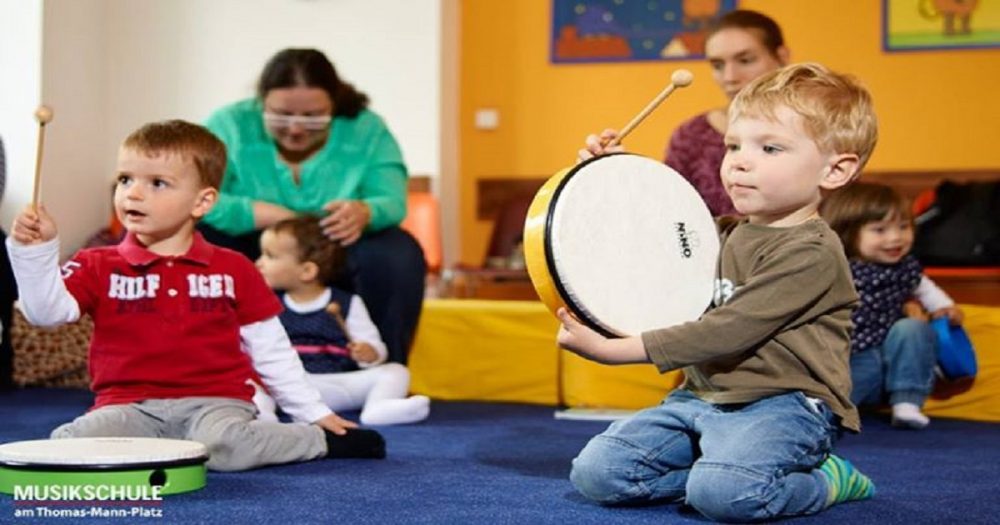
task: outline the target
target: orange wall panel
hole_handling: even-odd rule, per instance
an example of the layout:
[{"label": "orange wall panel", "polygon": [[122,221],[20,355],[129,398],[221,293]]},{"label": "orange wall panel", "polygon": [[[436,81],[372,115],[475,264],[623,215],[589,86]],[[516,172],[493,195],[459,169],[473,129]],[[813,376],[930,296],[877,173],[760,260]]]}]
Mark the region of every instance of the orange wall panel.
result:
[{"label": "orange wall panel", "polygon": [[[510,177],[545,178],[573,162],[586,134],[608,127],[620,128],[666,85],[674,68],[688,68],[696,75],[693,86],[677,91],[625,141],[629,150],[659,159],[671,131],[684,120],[726,101],[712,81],[708,67],[699,61],[649,62],[607,64],[553,64],[549,63],[550,2],[541,0],[471,0],[463,3],[461,27],[460,92],[461,262],[480,264],[487,246],[491,223],[476,219],[476,181],[482,178]],[[881,46],[881,2],[829,0],[742,0],[740,7],[759,10],[773,16],[783,27],[794,61],[815,61],[859,77],[873,92],[881,126],[880,142],[868,168],[875,170],[928,170],[1000,168],[1000,99],[994,92],[1000,81],[1000,49],[885,53]],[[494,130],[476,130],[473,117],[477,108],[498,109],[500,126]]]}]

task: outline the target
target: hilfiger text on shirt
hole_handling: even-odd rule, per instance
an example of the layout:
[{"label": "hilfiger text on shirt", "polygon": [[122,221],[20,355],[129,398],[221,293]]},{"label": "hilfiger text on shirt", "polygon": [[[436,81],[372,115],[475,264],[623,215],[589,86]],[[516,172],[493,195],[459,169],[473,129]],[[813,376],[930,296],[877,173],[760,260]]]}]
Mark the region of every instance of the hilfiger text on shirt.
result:
[{"label": "hilfiger text on shirt", "polygon": [[[160,275],[154,274],[135,276],[129,276],[112,273],[109,277],[108,298],[123,300],[135,300],[155,298],[160,289]],[[187,274],[186,279],[188,287],[187,296],[194,298],[217,298],[226,297],[235,299],[235,282],[232,276],[227,274]]]}]

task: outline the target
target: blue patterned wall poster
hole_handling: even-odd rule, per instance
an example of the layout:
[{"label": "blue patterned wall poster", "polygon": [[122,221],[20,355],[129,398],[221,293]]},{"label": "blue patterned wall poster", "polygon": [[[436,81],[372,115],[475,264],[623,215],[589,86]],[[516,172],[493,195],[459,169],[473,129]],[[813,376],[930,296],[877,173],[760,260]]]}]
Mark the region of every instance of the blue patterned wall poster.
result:
[{"label": "blue patterned wall poster", "polygon": [[664,60],[685,60],[702,58],[704,53],[705,29],[712,20],[736,7],[737,0],[553,0],[553,23],[551,39],[551,61],[555,63],[608,62]]}]

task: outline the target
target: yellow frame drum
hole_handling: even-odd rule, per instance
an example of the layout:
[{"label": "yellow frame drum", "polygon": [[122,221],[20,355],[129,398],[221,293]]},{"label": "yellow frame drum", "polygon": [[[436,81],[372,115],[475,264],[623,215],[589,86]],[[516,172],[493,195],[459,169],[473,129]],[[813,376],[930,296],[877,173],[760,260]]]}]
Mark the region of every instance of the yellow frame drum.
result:
[{"label": "yellow frame drum", "polygon": [[557,172],[538,190],[528,210],[524,232],[525,257],[529,275],[539,297],[553,313],[563,305],[588,326],[607,336],[627,336],[696,319],[704,312],[713,297],[719,245],[715,222],[697,191],[674,170],[660,162],[639,155],[623,153],[597,157]]}]

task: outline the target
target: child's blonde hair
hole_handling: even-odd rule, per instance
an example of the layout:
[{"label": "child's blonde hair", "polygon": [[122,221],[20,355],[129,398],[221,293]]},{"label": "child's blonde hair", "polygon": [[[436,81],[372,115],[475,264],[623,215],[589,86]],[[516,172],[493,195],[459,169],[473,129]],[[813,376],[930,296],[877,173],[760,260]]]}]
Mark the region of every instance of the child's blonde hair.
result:
[{"label": "child's blonde hair", "polygon": [[313,216],[301,216],[283,220],[266,229],[275,233],[287,233],[296,240],[297,250],[296,256],[299,262],[313,262],[318,268],[317,281],[323,283],[329,283],[334,279],[339,278],[346,265],[346,254],[344,248],[324,235],[318,218]]},{"label": "child's blonde hair", "polygon": [[887,219],[902,219],[912,223],[912,215],[909,201],[891,187],[879,183],[857,182],[827,196],[821,203],[819,211],[822,217],[839,236],[849,259],[859,257],[858,240],[862,228],[867,224]]},{"label": "child's blonde hair", "polygon": [[859,158],[859,171],[869,159],[877,141],[878,133],[877,121],[870,93],[853,77],[833,72],[816,62],[790,65],[757,78],[741,90],[731,103],[729,110],[730,121],[743,116],[775,119],[778,108],[784,105],[802,117],[804,129],[823,151],[856,154]]},{"label": "child's blonde hair", "polygon": [[121,146],[147,155],[157,155],[165,153],[177,154],[193,162],[199,174],[201,184],[205,187],[219,189],[226,168],[227,156],[225,144],[208,130],[202,126],[181,120],[167,120],[147,124],[134,131],[125,139]]}]

